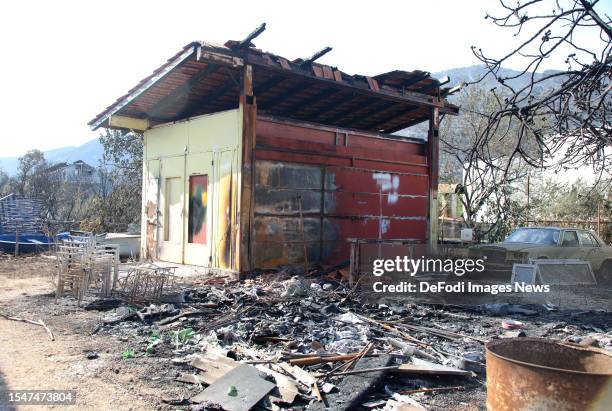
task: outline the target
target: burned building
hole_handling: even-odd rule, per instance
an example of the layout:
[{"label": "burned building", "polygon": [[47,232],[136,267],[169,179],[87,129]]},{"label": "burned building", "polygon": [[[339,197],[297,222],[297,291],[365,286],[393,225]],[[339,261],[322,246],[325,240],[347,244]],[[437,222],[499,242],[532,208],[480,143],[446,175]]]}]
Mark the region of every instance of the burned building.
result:
[{"label": "burned building", "polygon": [[[91,128],[108,127],[143,131],[144,137],[141,256],[167,261],[242,272],[285,264],[306,263],[332,264],[349,258],[348,238],[409,239],[419,242],[436,242],[437,216],[438,144],[439,119],[442,114],[457,114],[458,109],[445,100],[446,89],[426,72],[397,70],[374,76],[350,75],[336,68],[315,62],[329,47],[309,58],[292,60],[259,50],[250,41],[263,30],[263,26],[241,41],[229,41],[223,46],[193,41],[90,122]],[[427,139],[400,137],[392,133],[426,121],[430,122]]]}]

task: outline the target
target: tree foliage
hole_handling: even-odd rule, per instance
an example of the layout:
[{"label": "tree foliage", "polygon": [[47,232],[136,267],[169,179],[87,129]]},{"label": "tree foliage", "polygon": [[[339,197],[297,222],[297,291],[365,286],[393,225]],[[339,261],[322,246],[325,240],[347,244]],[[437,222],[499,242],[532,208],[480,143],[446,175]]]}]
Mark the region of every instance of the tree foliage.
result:
[{"label": "tree foliage", "polygon": [[142,161],[143,149],[140,135],[122,130],[112,130],[106,129],[100,137],[100,141],[104,149],[102,163],[99,168],[101,184],[98,194],[91,199],[81,223],[83,229],[100,232],[105,231],[126,231],[129,225],[140,222],[142,174]]},{"label": "tree foliage", "polygon": [[[494,142],[484,147],[475,147],[479,137],[488,124],[487,113],[496,109],[498,102],[494,95],[482,85],[476,83],[460,93],[456,102],[462,108],[459,117],[446,118],[442,124],[441,137],[441,151],[444,158],[440,172],[444,181],[446,175],[455,174],[454,179],[460,182],[457,193],[463,209],[463,218],[466,226],[476,230],[477,239],[504,236],[508,229],[508,225],[516,224],[523,212],[523,208],[514,197],[513,185],[527,176],[528,168],[525,163],[512,158],[511,153],[518,137],[517,130],[504,136],[498,135]],[[524,150],[537,152],[537,146],[527,147],[528,142],[523,142]],[[484,226],[478,223],[484,221],[490,224]]]},{"label": "tree foliage", "polygon": [[[519,157],[532,166],[541,166],[543,158],[523,149],[523,141],[534,140],[540,148],[539,154],[554,162],[551,166],[566,167],[590,165],[603,176],[610,171],[610,157],[612,153],[612,100],[610,92],[612,87],[612,31],[610,17],[600,14],[600,0],[531,0],[509,4],[500,0],[501,10],[498,14],[487,14],[486,18],[498,27],[509,30],[518,43],[494,57],[477,46],[472,48],[474,55],[487,67],[487,76],[496,79],[498,86],[491,91],[499,107],[487,114],[487,123],[474,143],[474,151],[482,151],[493,142],[517,132],[510,158]],[[565,60],[566,70],[553,71],[537,76],[548,61],[560,57]],[[522,67],[518,74],[504,75],[501,67],[512,62]],[[528,78],[527,84],[517,87],[513,81],[519,78]],[[549,87],[556,82],[561,83],[555,87]]]}]

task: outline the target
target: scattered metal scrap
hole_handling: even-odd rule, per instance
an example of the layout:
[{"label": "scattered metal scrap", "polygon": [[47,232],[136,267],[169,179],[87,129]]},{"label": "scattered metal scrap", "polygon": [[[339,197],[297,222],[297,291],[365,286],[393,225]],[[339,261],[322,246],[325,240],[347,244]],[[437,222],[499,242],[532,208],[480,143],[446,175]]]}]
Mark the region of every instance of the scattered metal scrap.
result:
[{"label": "scattered metal scrap", "polygon": [[[322,409],[328,406],[335,409],[353,409],[375,398],[389,399],[381,384],[406,378],[441,378],[482,379],[474,373],[454,367],[452,359],[463,355],[452,347],[457,345],[482,350],[480,338],[465,338],[459,333],[425,327],[414,330],[401,309],[359,304],[359,292],[328,275],[323,279],[277,278],[286,275],[270,273],[251,280],[201,285],[183,291],[185,302],[173,311],[170,304],[152,304],[136,312],[126,309],[118,310],[109,321],[104,321],[99,332],[111,332],[122,321],[136,321],[129,329],[144,327],[154,330],[161,340],[149,355],[160,356],[182,354],[187,361],[177,358],[176,364],[184,364],[184,368],[176,380],[184,384],[193,384],[197,392],[190,399],[191,404],[208,405],[221,405],[226,409],[247,409],[257,403],[266,407]],[[174,336],[189,329],[195,332],[195,338],[176,349]],[[147,310],[157,310],[158,315],[145,317],[138,314]],[[423,387],[403,384],[393,390]],[[253,392],[245,387],[263,387]],[[240,408],[232,408],[242,400]],[[247,380],[254,383],[244,385]]]},{"label": "scattered metal scrap", "polygon": [[[598,315],[582,311],[569,315],[550,306],[521,306],[502,304],[463,307],[408,304],[366,304],[361,299],[361,290],[348,286],[346,279],[334,275],[310,272],[308,277],[290,277],[287,272],[269,272],[241,281],[219,278],[202,280],[186,289],[176,285],[168,290],[181,295],[174,303],[168,303],[168,293],[164,293],[160,303],[150,303],[139,309],[118,300],[89,306],[114,310],[104,317],[95,332],[113,335],[131,343],[136,354],[134,362],[141,356],[168,361],[167,374],[183,392],[179,398],[161,398],[164,403],[184,406],[189,405],[195,410],[208,408],[239,409],[321,409],[350,410],[354,409],[443,408],[463,401],[485,401],[484,388],[486,382],[484,345],[488,342],[529,340],[514,334],[553,338],[612,348],[612,335],[609,331],[609,319],[601,314],[601,322],[592,322]],[[581,329],[564,321],[574,316],[588,320]]]},{"label": "scattered metal scrap", "polygon": [[164,291],[172,286],[175,278],[174,273],[175,267],[163,267],[152,264],[145,264],[129,268],[127,275],[119,280],[119,285],[118,292],[127,302],[134,303],[152,302],[159,301]]}]

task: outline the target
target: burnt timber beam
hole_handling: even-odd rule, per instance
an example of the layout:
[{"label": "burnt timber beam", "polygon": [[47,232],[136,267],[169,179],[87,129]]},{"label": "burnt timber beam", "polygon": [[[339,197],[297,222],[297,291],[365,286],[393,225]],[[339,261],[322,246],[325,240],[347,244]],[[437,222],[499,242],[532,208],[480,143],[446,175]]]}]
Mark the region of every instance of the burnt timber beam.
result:
[{"label": "burnt timber beam", "polygon": [[430,73],[426,72],[418,75],[414,78],[406,81],[407,82],[402,83],[401,88],[405,90],[406,88],[411,86],[423,80],[428,78],[430,75]]},{"label": "burnt timber beam", "polygon": [[416,119],[391,128],[387,130],[385,130],[386,132],[391,133],[407,128],[411,127],[417,124],[421,123],[427,119],[423,118],[419,118],[421,119]]},{"label": "burnt timber beam", "polygon": [[428,140],[427,143],[427,156],[429,168],[429,196],[428,241],[431,251],[437,251],[438,235],[438,185],[439,163],[439,136],[440,114],[439,108],[433,108],[430,110]]},{"label": "burnt timber beam", "polygon": [[434,82],[430,84],[419,89],[418,91],[422,93],[426,93],[431,90],[438,88],[439,88],[439,84],[436,82]]},{"label": "burnt timber beam", "polygon": [[378,131],[381,126],[395,119],[403,116],[411,112],[415,111],[419,109],[418,105],[417,107],[413,107],[407,110],[403,109],[399,112],[395,111],[386,116],[382,119],[371,125],[367,126],[366,125],[367,129],[375,129]]},{"label": "burnt timber beam", "polygon": [[366,121],[367,121],[369,117],[385,112],[396,107],[393,103],[389,104],[389,102],[385,101],[383,102],[385,104],[373,110],[371,110],[365,113],[361,116],[363,120],[357,123],[357,124],[362,123],[364,119]]},{"label": "burnt timber beam", "polygon": [[233,50],[238,50],[249,46],[252,40],[259,36],[266,28],[266,23],[264,22],[259,26],[244,39],[241,41],[230,47]]},{"label": "burnt timber beam", "polygon": [[254,84],[254,95],[258,95],[259,93],[263,93],[274,87],[279,84],[288,79],[288,77],[282,76],[278,76],[270,79],[258,86]]},{"label": "burnt timber beam", "polygon": [[219,69],[219,65],[208,63],[206,67],[201,70],[186,82],[173,90],[173,91],[158,102],[149,110],[146,113],[148,117],[153,118],[157,117],[161,114],[180,98],[189,93],[190,90],[204,78],[214,73]]},{"label": "burnt timber beam", "polygon": [[[343,90],[387,100],[406,103],[412,105],[418,105],[430,107],[443,107],[445,103],[431,96],[416,92],[406,91],[402,93],[385,90],[374,91],[364,87],[361,87],[344,82],[341,83],[331,79],[317,77],[313,74],[304,70],[291,70],[292,76],[301,77],[305,79],[321,82],[319,84],[326,84],[331,87],[334,87],[341,91]],[[282,68],[264,64],[250,56],[244,57],[246,63],[280,73],[287,71]]]},{"label": "burnt timber beam", "polygon": [[280,112],[280,115],[283,116],[301,107],[306,108],[315,102],[319,100],[327,97],[337,92],[335,89],[330,89],[328,88],[304,100],[296,102]]},{"label": "burnt timber beam", "polygon": [[418,90],[419,92],[424,93],[430,90],[437,88],[439,89],[442,86],[450,82],[450,78],[448,76],[444,76],[444,77],[438,80],[436,80],[430,84]]},{"label": "burnt timber beam", "polygon": [[[315,110],[315,111],[309,114],[309,117],[313,119],[313,121],[319,119],[321,115],[327,112],[332,108],[337,105],[343,102],[347,101],[347,96],[343,94],[341,90],[334,89],[337,94],[335,99],[329,100],[328,99],[328,103]],[[348,100],[352,99],[355,95],[350,95],[352,96],[348,96]]]},{"label": "burnt timber beam", "polygon": [[261,104],[264,109],[272,110],[274,106],[284,101],[292,95],[308,88],[313,85],[306,81],[305,82],[301,82],[289,88],[289,89],[274,96],[268,101]]},{"label": "burnt timber beam", "polygon": [[331,123],[344,119],[348,115],[359,111],[363,109],[373,105],[377,105],[378,101],[373,102],[368,99],[365,100],[355,106],[351,106],[339,111],[329,118],[326,118],[326,121],[333,122]]},{"label": "burnt timber beam", "polygon": [[237,213],[239,220],[237,235],[238,245],[235,256],[237,265],[237,271],[244,272],[252,269],[252,248],[253,244],[251,240],[254,220],[254,150],[256,143],[256,127],[257,107],[253,87],[253,73],[252,66],[246,65],[242,70],[239,104],[242,109],[242,163],[240,180],[240,213]]},{"label": "burnt timber beam", "polygon": [[178,115],[178,119],[190,117],[200,111],[203,111],[209,103],[219,98],[232,89],[237,87],[233,80],[231,78],[228,80],[224,84],[211,94],[207,94],[203,96],[197,101],[192,104],[191,109],[183,111]]},{"label": "burnt timber beam", "polygon": [[333,49],[330,47],[325,47],[325,48],[315,53],[310,57],[304,60],[300,63],[299,62],[300,67],[304,67],[311,64],[315,61],[331,51]]}]

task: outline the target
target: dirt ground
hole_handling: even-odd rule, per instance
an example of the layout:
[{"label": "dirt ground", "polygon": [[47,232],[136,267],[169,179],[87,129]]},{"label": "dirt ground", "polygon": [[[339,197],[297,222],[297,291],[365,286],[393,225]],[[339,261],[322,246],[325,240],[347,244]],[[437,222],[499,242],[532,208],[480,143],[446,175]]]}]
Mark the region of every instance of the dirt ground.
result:
[{"label": "dirt ground", "polygon": [[[0,314],[37,321],[42,320],[53,332],[55,340],[51,340],[42,326],[0,318],[0,390],[75,390],[77,402],[75,406],[19,406],[17,410],[66,409],[92,410],[173,410],[186,408],[168,404],[173,399],[190,398],[201,391],[202,387],[177,382],[175,378],[189,366],[173,361],[188,353],[176,350],[153,356],[145,355],[144,348],[151,332],[150,327],[123,322],[97,332],[104,312],[77,307],[76,301],[71,296],[55,300],[53,283],[54,259],[44,256],[13,258],[0,256]],[[612,315],[605,312],[583,311],[571,312],[560,311],[523,319],[528,336],[562,339],[581,338],[593,332],[600,336],[612,330]],[[418,400],[431,409],[478,410],[484,409],[486,391],[483,378],[477,378],[467,389],[429,395]],[[470,334],[478,331],[482,337],[496,333],[501,317],[478,314],[474,322],[456,323],[453,331]],[[432,321],[446,321],[446,314],[431,307],[421,313],[416,307],[412,317],[422,316]],[[135,350],[135,358],[123,359],[121,353],[131,349]],[[609,304],[609,290],[600,290],[600,298]],[[595,309],[592,296],[582,296],[591,310]],[[183,280],[183,286],[198,281],[198,276]],[[443,386],[462,385],[461,381],[445,381]],[[454,315],[458,318],[475,315],[467,311]],[[0,411],[15,409],[0,403]],[[610,335],[599,342],[610,345]],[[411,380],[409,385],[419,384]]]},{"label": "dirt ground", "polygon": [[[66,409],[93,410],[147,410],[165,408],[160,399],[164,392],[164,379],[175,377],[163,375],[165,364],[153,364],[143,367],[141,360],[137,368],[132,360],[122,360],[121,354],[131,343],[108,335],[90,335],[99,319],[99,313],[78,308],[74,300],[69,298],[55,302],[51,277],[53,270],[53,261],[43,257],[26,257],[17,259],[4,259],[0,261],[0,313],[33,320],[43,319],[54,335],[56,341],[51,341],[43,327],[21,322],[0,319],[0,390],[28,390],[33,389],[76,390],[77,406],[19,406],[17,410]],[[87,352],[95,352],[98,358],[88,359]],[[0,404],[0,411],[11,409],[5,404]],[[169,389],[168,394],[174,395]]]}]

